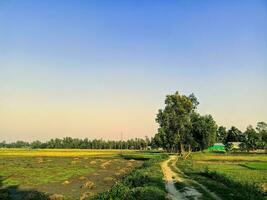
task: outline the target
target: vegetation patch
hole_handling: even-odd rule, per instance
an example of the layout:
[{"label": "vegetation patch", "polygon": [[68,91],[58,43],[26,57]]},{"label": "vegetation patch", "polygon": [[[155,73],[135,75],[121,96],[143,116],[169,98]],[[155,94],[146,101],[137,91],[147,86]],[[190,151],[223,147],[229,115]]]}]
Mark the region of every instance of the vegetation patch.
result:
[{"label": "vegetation patch", "polygon": [[140,154],[140,153],[138,154],[121,154],[120,156],[125,159],[132,160],[143,160],[143,161],[151,159],[156,157],[160,157],[161,156],[160,154],[150,153],[144,153]]},{"label": "vegetation patch", "polygon": [[166,154],[159,154],[161,155],[156,155],[149,160],[146,160],[141,167],[135,170],[129,175],[125,177],[122,181],[116,184],[107,192],[102,193],[95,197],[94,200],[108,200],[112,199],[129,200],[134,200],[138,199],[147,200],[165,200],[166,193],[165,189],[165,185],[162,180],[163,176],[160,165],[161,161],[166,158]]},{"label": "vegetation patch", "polygon": [[[251,169],[242,165],[249,163],[256,163],[256,167],[258,162],[246,162],[254,159],[258,159],[262,157],[262,155],[256,155],[254,158],[254,154],[241,154],[229,155],[229,160],[227,160],[227,154],[222,156],[221,158],[221,154],[199,153],[194,153],[191,159],[187,160],[179,159],[177,162],[177,167],[183,171],[187,175],[191,178],[195,180],[208,188],[209,190],[214,192],[218,195],[223,199],[262,199],[266,199],[263,188],[265,183],[267,182],[267,171],[260,169]],[[237,156],[241,161],[236,162],[232,160],[233,156]],[[258,163],[264,163],[263,161]]]},{"label": "vegetation patch", "polygon": [[[135,168],[142,165],[143,161],[137,160],[130,160],[124,159],[118,156],[120,151],[115,152],[113,156],[94,157],[90,156],[80,156],[76,154],[79,151],[74,150],[76,157],[56,156],[57,157],[47,156],[1,156],[0,163],[0,189],[0,199],[14,199],[15,196],[21,199],[26,198],[27,200],[34,199],[34,196],[38,196],[37,200],[48,199],[50,195],[59,194],[64,195],[64,199],[76,200],[77,199],[87,199],[99,193],[109,190],[115,183],[123,178]],[[52,155],[54,153],[58,154],[58,150],[50,150],[48,154]],[[67,155],[72,154],[72,152],[66,149]],[[39,153],[43,155],[43,150]]]},{"label": "vegetation patch", "polygon": [[255,170],[267,170],[267,162],[248,162],[250,163],[241,164],[241,166],[247,167],[247,168]]}]

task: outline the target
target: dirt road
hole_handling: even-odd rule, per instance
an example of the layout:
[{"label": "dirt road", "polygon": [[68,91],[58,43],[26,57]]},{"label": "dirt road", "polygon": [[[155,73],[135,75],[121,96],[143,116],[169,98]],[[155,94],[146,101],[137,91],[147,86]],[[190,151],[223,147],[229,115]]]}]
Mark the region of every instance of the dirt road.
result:
[{"label": "dirt road", "polygon": [[[207,195],[211,198],[217,200],[221,200],[216,194],[210,191],[204,186],[196,181],[191,179],[180,171],[176,166],[175,164],[177,160],[177,156],[170,156],[168,160],[164,161],[161,165],[162,171],[163,171],[166,188],[168,192],[168,196],[171,200],[175,200],[198,199],[202,199],[202,193],[193,187],[191,184],[197,185],[198,187],[202,189],[202,192],[205,191],[206,195]],[[180,189],[178,190],[175,184],[179,185]]]},{"label": "dirt road", "polygon": [[175,184],[176,180],[174,178],[176,175],[176,173],[172,171],[170,167],[169,168],[168,163],[174,159],[176,158],[172,156],[170,158],[162,163],[161,166],[164,176],[165,183],[166,185],[166,190],[167,188],[169,198],[173,200],[181,200],[186,199],[184,195],[176,189]]}]

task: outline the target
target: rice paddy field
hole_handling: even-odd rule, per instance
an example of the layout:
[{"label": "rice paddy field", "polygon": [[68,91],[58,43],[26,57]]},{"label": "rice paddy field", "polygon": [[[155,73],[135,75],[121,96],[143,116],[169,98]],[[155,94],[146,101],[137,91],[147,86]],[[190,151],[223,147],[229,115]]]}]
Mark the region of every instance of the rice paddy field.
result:
[{"label": "rice paddy field", "polygon": [[[49,194],[52,199],[79,199],[86,199],[99,193],[109,190],[116,182],[120,180],[134,169],[142,165],[144,159],[149,158],[149,154],[140,153],[136,151],[104,150],[61,150],[40,150],[18,149],[0,149],[0,187],[3,188],[0,193],[0,199],[10,198],[15,199],[31,199],[31,195],[35,193],[45,194]],[[136,157],[141,159],[131,159],[131,157]],[[126,158],[120,155],[127,155],[127,160]]]},{"label": "rice paddy field", "polygon": [[259,185],[262,184],[267,183],[267,154],[232,154],[228,155],[220,154],[211,154],[195,153],[193,156],[193,167],[198,170],[206,170],[215,171],[235,180],[241,182],[245,182],[254,183]]},{"label": "rice paddy field", "polygon": [[[159,164],[168,158],[167,154],[156,152],[146,152],[130,150],[93,150],[61,149],[44,149],[40,150],[24,149],[0,149],[0,200],[7,200],[11,199],[18,200],[48,200],[63,200],[116,199],[117,196],[126,193],[137,199],[150,198],[152,193],[153,199],[165,199],[166,193],[162,170]],[[188,180],[192,179],[203,185],[222,199],[230,200],[239,199],[266,199],[267,189],[267,158],[266,154],[254,153],[224,153],[194,152],[188,160],[178,159],[176,163],[177,168],[176,172],[182,178],[184,173],[188,176]],[[203,199],[213,199],[208,195],[203,195]]]},{"label": "rice paddy field", "polygon": [[[223,199],[238,199],[237,194],[244,195],[250,191],[251,187],[255,187],[266,194],[267,190],[267,155],[263,153],[233,153],[229,154],[225,153],[208,153],[196,152],[198,153],[193,153],[191,159],[187,160],[178,160],[177,167],[183,171],[189,176],[207,186],[210,190],[220,194]],[[246,198],[243,195],[243,199],[258,199],[251,197]]]}]

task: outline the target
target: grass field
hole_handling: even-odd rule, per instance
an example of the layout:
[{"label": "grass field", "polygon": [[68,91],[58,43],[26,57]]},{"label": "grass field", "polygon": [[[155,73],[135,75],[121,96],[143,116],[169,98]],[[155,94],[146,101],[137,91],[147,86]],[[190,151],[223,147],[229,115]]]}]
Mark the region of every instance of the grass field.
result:
[{"label": "grass field", "polygon": [[[40,150],[14,149],[2,149],[0,152],[0,186],[2,185],[3,190],[1,190],[2,195],[8,195],[20,199],[20,196],[32,195],[33,191],[49,194],[63,195],[65,199],[80,199],[81,197],[92,196],[108,190],[119,180],[129,173],[135,168],[141,166],[143,162],[142,159],[134,160],[134,155],[141,159],[143,154],[145,159],[151,155],[144,153],[141,154],[136,151],[102,150]],[[128,160],[119,155],[122,153]]]},{"label": "grass field", "polygon": [[85,156],[96,157],[112,157],[116,156],[120,154],[132,154],[137,153],[140,151],[130,150],[97,150],[77,149],[29,149],[17,148],[15,149],[0,149],[0,156],[16,156],[20,157],[24,156],[31,157],[39,157],[37,156],[44,157],[81,157]]},{"label": "grass field", "polygon": [[194,179],[200,182],[206,186],[220,195],[224,199],[237,199],[242,197],[242,199],[257,199],[257,197],[251,197],[254,195],[261,192],[256,191],[260,189],[262,193],[266,192],[267,174],[267,154],[251,154],[245,153],[241,154],[235,153],[231,154],[215,153],[203,153],[199,152],[192,154],[192,158],[188,160],[179,160],[176,165],[181,169],[188,175]]},{"label": "grass field", "polygon": [[[144,199],[148,200],[153,199],[165,199],[166,193],[160,163],[169,156],[159,152],[146,152],[126,150],[127,151],[113,150],[96,150],[44,149],[40,150],[22,149],[0,149],[0,199],[31,200],[47,200],[48,195],[53,200],[73,200],[78,199],[82,200],[91,199],[99,200],[118,199],[126,200],[137,199]],[[266,193],[267,173],[267,154],[231,153],[232,154],[220,153],[197,152],[192,154],[191,158],[186,160],[178,159],[176,166],[186,174],[187,176],[203,185],[223,199],[229,200],[240,199],[267,199],[264,195],[264,190]],[[191,181],[187,184],[191,184],[203,194],[203,199],[212,199],[209,193],[206,194]]]}]

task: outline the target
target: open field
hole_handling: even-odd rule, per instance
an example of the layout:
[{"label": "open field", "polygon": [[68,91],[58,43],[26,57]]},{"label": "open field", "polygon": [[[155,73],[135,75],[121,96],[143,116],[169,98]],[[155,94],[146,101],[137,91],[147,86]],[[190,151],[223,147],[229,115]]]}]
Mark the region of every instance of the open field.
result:
[{"label": "open field", "polygon": [[245,199],[261,199],[263,196],[254,196],[262,192],[266,192],[267,182],[267,169],[266,171],[267,158],[266,154],[254,154],[244,153],[240,154],[236,153],[229,154],[217,153],[202,153],[198,152],[192,154],[192,158],[188,160],[178,160],[176,166],[180,169],[186,174],[193,179],[196,180],[207,187],[212,191],[216,193],[224,199],[236,199],[240,198]]},{"label": "open field", "polygon": [[[207,200],[212,199],[224,199],[228,200],[241,199],[266,199],[263,194],[266,189],[267,177],[267,154],[237,153],[230,154],[222,153],[194,152],[188,160],[178,159],[177,155],[172,155],[168,161],[168,155],[160,152],[148,152],[125,150],[127,151],[113,150],[96,150],[44,149],[40,150],[20,149],[0,149],[0,199],[29,200],[45,200],[49,199],[54,200],[73,200],[77,199],[84,200],[88,199],[101,200],[117,199],[126,200],[143,199],[164,200],[167,195],[163,178],[163,171],[169,170],[171,174],[167,180],[165,176],[166,184],[171,186],[175,194],[179,194],[184,199],[190,199],[194,198]],[[179,197],[171,196],[171,200]],[[164,167],[161,164],[166,161]]]},{"label": "open field", "polygon": [[[10,195],[16,199],[24,199],[20,197],[27,195],[32,195],[33,191],[34,191],[46,194],[52,194],[63,195],[65,199],[80,199],[81,197],[90,196],[106,191],[112,187],[115,183],[133,170],[133,169],[142,165],[143,161],[130,159],[125,159],[120,156],[121,151],[111,150],[100,150],[96,151],[92,150],[46,150],[4,149],[0,151],[0,186],[2,185],[5,189],[1,191],[2,199],[6,197],[2,195]],[[124,151],[123,154],[127,157],[125,153],[132,156],[139,154],[135,151]]]},{"label": "open field", "polygon": [[34,157],[38,156],[51,157],[78,157],[87,156],[94,157],[98,156],[105,157],[112,157],[116,156],[120,154],[132,154],[137,153],[140,151],[132,150],[114,150],[110,149],[106,150],[106,149],[97,150],[77,149],[29,149],[17,148],[9,149],[2,148],[4,149],[0,149],[0,156],[29,156]]},{"label": "open field", "polygon": [[218,154],[208,154],[198,153],[194,153],[192,159],[194,160],[193,165],[194,169],[201,171],[206,170],[215,171],[233,179],[240,182],[245,182],[254,183],[259,185],[267,182],[267,170],[266,172],[267,166],[267,154],[232,154],[228,155]]}]

